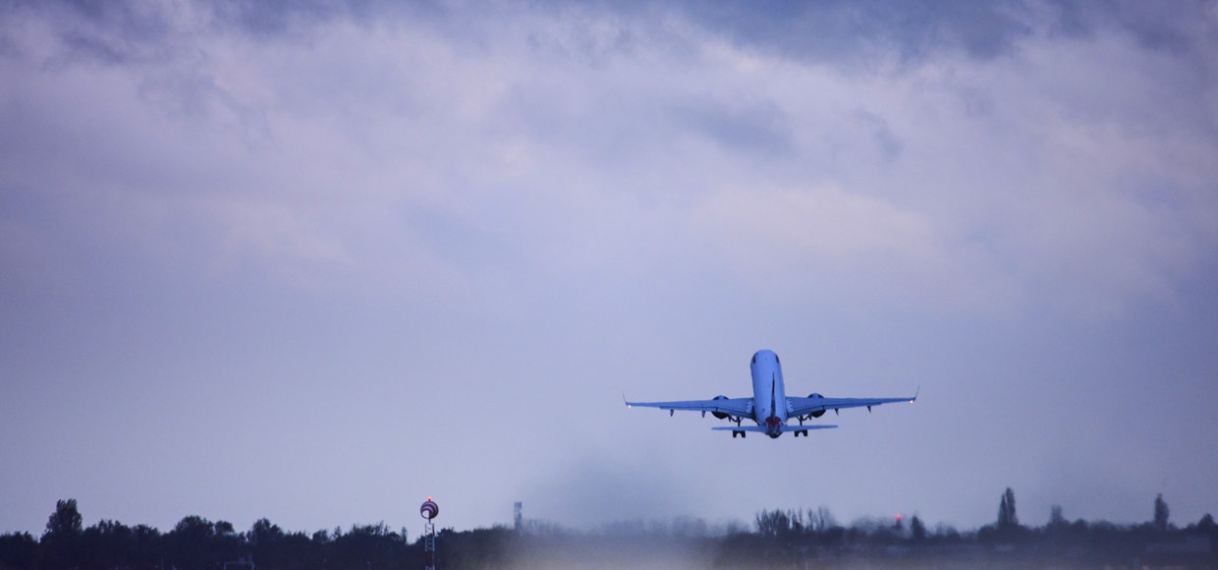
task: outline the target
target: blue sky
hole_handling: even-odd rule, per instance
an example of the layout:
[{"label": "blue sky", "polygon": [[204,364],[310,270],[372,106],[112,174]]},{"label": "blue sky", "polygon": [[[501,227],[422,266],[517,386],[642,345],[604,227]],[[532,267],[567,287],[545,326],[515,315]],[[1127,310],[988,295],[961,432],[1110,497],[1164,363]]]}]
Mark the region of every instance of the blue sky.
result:
[{"label": "blue sky", "polygon": [[[120,4],[5,2],[0,14],[0,531],[41,531],[57,499],[77,498],[87,525],[103,518],[167,528],[192,513],[247,528],[261,516],[294,531],[377,522],[417,530],[417,505],[430,494],[442,505],[441,525],[462,529],[510,522],[512,502],[523,501],[525,516],[586,529],[611,521],[684,517],[748,522],[759,509],[827,506],[841,523],[900,513],[968,529],[994,520],[1002,490],[1014,488],[1022,522],[1043,525],[1055,503],[1068,519],[1147,521],[1161,492],[1181,525],[1218,510],[1218,448],[1211,408],[1218,390],[1218,5],[1066,2],[648,4],[307,2],[289,4],[187,1]],[[922,397],[916,405],[847,411],[811,438],[733,440],[697,416],[625,409],[620,402],[748,395],[748,358],[761,347],[782,355],[789,394]]]}]

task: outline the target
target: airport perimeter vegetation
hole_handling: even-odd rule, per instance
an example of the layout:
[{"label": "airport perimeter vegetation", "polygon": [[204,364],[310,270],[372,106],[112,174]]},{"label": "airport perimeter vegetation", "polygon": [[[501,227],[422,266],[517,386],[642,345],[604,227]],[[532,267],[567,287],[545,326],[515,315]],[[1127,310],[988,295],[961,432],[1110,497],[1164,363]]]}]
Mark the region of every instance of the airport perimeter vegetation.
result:
[{"label": "airport perimeter vegetation", "polygon": [[[715,527],[695,519],[617,522],[592,530],[574,530],[541,521],[523,520],[514,527],[499,526],[462,531],[446,528],[439,531],[437,565],[442,570],[509,568],[679,568],[683,569],[790,568],[1127,568],[1218,569],[1218,526],[1210,514],[1182,527],[1171,523],[1163,496],[1156,497],[1150,522],[1122,525],[1105,522],[1067,521],[1056,506],[1043,527],[1021,525],[1016,515],[1013,491],[1007,489],[1000,499],[997,522],[969,532],[942,525],[928,529],[917,516],[859,520],[849,526],[838,525],[827,508],[757,512],[752,525],[731,524]],[[59,500],[40,538],[23,531],[0,534],[0,570],[388,570],[420,568],[424,558],[420,536],[410,541],[405,528],[395,532],[382,523],[306,533],[284,530],[264,518],[242,533],[230,523],[188,515],[166,533],[145,525],[128,526],[107,519],[85,528],[75,500]]]}]

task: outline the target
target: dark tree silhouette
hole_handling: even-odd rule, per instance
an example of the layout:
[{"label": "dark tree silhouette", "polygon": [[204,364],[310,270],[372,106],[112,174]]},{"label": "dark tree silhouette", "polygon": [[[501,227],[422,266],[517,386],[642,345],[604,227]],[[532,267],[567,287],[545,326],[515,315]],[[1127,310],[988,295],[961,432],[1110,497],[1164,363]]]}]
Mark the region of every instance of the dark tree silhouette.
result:
[{"label": "dark tree silhouette", "polygon": [[998,516],[997,525],[999,531],[1006,531],[1019,527],[1018,518],[1016,512],[1015,497],[1012,489],[1008,487],[1005,491],[1001,498]]},{"label": "dark tree silhouette", "polygon": [[382,521],[375,525],[353,525],[349,532],[334,537],[328,549],[329,557],[328,570],[361,570],[369,567],[376,568],[386,568],[395,567],[404,556],[406,548],[405,542],[397,533],[391,532]]},{"label": "dark tree silhouette", "polygon": [[916,514],[911,518],[910,525],[911,538],[916,542],[921,542],[925,540],[926,536],[926,529],[924,524]]},{"label": "dark tree silhouette", "polygon": [[32,568],[34,564],[38,553],[38,543],[28,532],[0,535],[0,570]]},{"label": "dark tree silhouette", "polygon": [[758,513],[755,518],[756,526],[759,534],[763,536],[772,537],[783,536],[788,534],[793,530],[792,518],[787,512],[777,509],[772,511],[763,511]]},{"label": "dark tree silhouette", "polygon": [[225,562],[236,561],[240,554],[239,538],[234,531],[232,524],[225,521],[211,522],[201,517],[192,515],[184,518],[165,537],[167,562],[179,570],[196,570],[218,568]]},{"label": "dark tree silhouette", "polygon": [[1207,513],[1200,519],[1196,526],[1198,528],[1204,530],[1210,530],[1215,529],[1218,525],[1216,525],[1214,517],[1211,514]]},{"label": "dark tree silhouette", "polygon": [[810,509],[807,511],[808,529],[815,533],[822,533],[829,529],[837,526],[836,521],[828,508],[824,506],[820,506],[814,511]]},{"label": "dark tree silhouette", "polygon": [[164,553],[161,532],[155,528],[140,524],[132,528],[130,557],[132,557],[129,561],[134,569],[148,569],[159,568],[163,567]]},{"label": "dark tree silhouette", "polygon": [[108,570],[122,567],[132,558],[133,536],[132,529],[115,521],[103,520],[85,530],[82,539],[82,553],[81,568],[85,570]]},{"label": "dark tree silhouette", "polygon": [[49,518],[43,538],[79,538],[83,531],[82,522],[82,517],[78,511],[76,499],[57,500],[56,510]]},{"label": "dark tree silhouette", "polygon": [[1056,504],[1051,506],[1051,512],[1049,526],[1054,527],[1060,527],[1068,524],[1063,515],[1062,508],[1061,506]]},{"label": "dark tree silhouette", "polygon": [[246,535],[246,541],[252,552],[253,560],[256,566],[267,568],[277,567],[280,555],[279,551],[284,537],[282,529],[265,518],[256,521]]},{"label": "dark tree silhouette", "polygon": [[1162,531],[1167,530],[1170,513],[1170,510],[1161,493],[1156,496],[1154,504],[1153,524],[1155,529]]},{"label": "dark tree silhouette", "polygon": [[50,516],[40,543],[39,566],[50,570],[74,568],[78,566],[83,532],[81,515],[78,511],[76,499],[58,500],[55,512]]}]

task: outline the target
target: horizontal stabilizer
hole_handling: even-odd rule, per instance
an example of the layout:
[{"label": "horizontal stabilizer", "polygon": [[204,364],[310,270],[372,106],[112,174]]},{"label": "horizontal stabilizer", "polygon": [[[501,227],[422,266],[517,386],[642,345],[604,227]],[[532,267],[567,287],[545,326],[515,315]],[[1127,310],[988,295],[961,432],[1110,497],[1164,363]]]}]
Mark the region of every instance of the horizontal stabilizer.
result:
[{"label": "horizontal stabilizer", "polygon": [[[765,427],[755,425],[753,426],[716,426],[711,428],[712,430],[723,431],[754,432],[760,432],[764,433],[767,431]],[[827,425],[820,424],[816,425],[784,425],[782,431],[784,433],[808,430],[837,428],[837,425]]]}]

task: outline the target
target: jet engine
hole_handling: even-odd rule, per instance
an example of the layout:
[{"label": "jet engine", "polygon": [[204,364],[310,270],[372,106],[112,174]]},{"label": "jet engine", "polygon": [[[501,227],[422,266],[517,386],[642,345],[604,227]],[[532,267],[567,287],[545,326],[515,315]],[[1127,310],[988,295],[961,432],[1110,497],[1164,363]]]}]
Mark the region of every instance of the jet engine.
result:
[{"label": "jet engine", "polygon": [[[712,415],[717,419],[729,419],[730,415],[726,412],[712,411]],[[713,398],[713,400],[727,400],[728,398],[723,395],[718,395]]]},{"label": "jet engine", "polygon": [[[813,418],[818,418],[824,415],[826,410],[822,410],[817,411],[813,412],[807,415]],[[812,393],[807,398],[814,399],[822,399],[823,397],[820,393]]]}]

